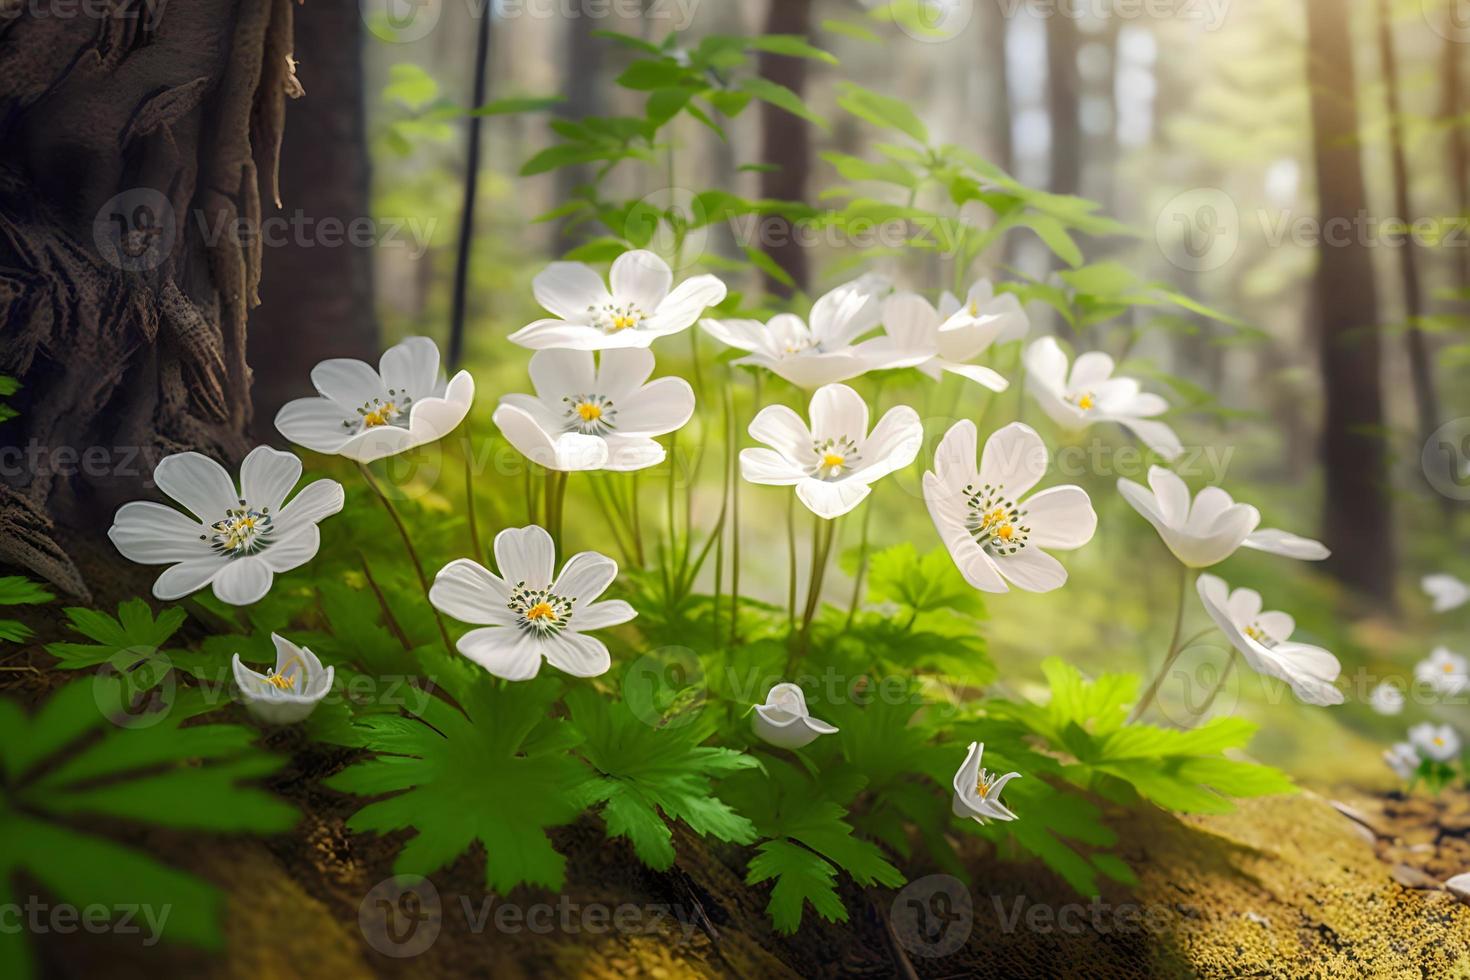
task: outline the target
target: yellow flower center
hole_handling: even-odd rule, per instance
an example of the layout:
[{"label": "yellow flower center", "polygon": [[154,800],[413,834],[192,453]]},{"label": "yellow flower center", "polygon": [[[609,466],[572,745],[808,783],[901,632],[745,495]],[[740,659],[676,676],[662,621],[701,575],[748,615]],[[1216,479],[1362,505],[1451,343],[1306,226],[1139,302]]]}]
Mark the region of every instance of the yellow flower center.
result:
[{"label": "yellow flower center", "polygon": [[835,469],[842,467],[845,463],[845,456],[833,453],[824,453],[822,463],[823,467]]},{"label": "yellow flower center", "polygon": [[636,327],[639,321],[639,317],[634,313],[616,315],[612,320],[611,329],[615,332]]},{"label": "yellow flower center", "polygon": [[549,622],[555,622],[558,618],[554,607],[548,601],[540,601],[526,611],[525,616],[527,620],[532,621],[545,620]]},{"label": "yellow flower center", "polygon": [[295,674],[288,675],[279,673],[273,673],[265,678],[267,683],[281,690],[292,690],[295,686],[296,678]]},{"label": "yellow flower center", "polygon": [[393,417],[397,412],[394,402],[387,402],[375,409],[363,414],[363,424],[365,428],[384,426],[390,424]]},{"label": "yellow flower center", "polygon": [[969,315],[972,317],[978,316],[978,303],[973,301],[969,303],[968,310]]},{"label": "yellow flower center", "polygon": [[1455,670],[1453,663],[1447,663],[1443,665],[1442,669],[1445,674],[1453,674]]},{"label": "yellow flower center", "polygon": [[1435,736],[1432,740],[1434,745],[1437,747],[1443,747],[1445,744],[1445,739],[1441,736]]},{"label": "yellow flower center", "polygon": [[582,402],[575,407],[578,414],[584,422],[592,422],[600,419],[603,413],[601,406],[591,402]]}]

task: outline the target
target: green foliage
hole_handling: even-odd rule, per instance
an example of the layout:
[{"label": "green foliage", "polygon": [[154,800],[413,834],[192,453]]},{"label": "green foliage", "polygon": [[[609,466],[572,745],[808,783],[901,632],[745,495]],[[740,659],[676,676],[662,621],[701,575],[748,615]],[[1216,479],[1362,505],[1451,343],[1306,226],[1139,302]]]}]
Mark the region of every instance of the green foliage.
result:
[{"label": "green foliage", "polygon": [[1285,774],[1268,766],[1226,758],[1224,752],[1245,747],[1258,726],[1241,718],[1218,717],[1187,731],[1140,724],[1125,725],[1127,712],[1137,698],[1138,680],[1133,675],[1105,674],[1089,683],[1078,670],[1053,657],[1041,664],[1053,694],[1047,706],[1004,703],[994,707],[997,714],[1015,719],[1058,751],[1067,753],[1073,759],[1062,770],[1070,779],[1123,801],[1129,799],[1122,786],[1163,808],[1179,812],[1224,813],[1235,808],[1230,798],[1295,792],[1295,788]]},{"label": "green foliage", "polygon": [[[244,784],[274,773],[285,761],[251,747],[252,730],[225,724],[183,725],[191,711],[182,703],[161,702],[162,711],[122,718],[122,727],[111,726],[97,705],[108,698],[102,688],[117,681],[103,675],[63,686],[30,717],[13,701],[0,700],[0,763],[5,777],[0,803],[0,902],[12,902],[15,875],[25,873],[61,901],[81,907],[98,903],[116,911],[125,906],[170,910],[163,938],[207,948],[218,948],[223,941],[218,922],[224,898],[213,885],[160,863],[138,851],[74,828],[65,821],[76,816],[123,824],[118,833],[138,823],[210,832],[273,833],[288,830],[298,818],[295,809],[264,791]],[[22,934],[7,929],[0,936],[0,973],[8,977],[28,976],[33,965]]]},{"label": "green foliage", "polygon": [[[0,606],[37,605],[49,602],[55,597],[45,587],[22,576],[2,576],[0,580]],[[33,634],[33,630],[19,620],[7,618],[0,618],[0,641],[21,642]]]},{"label": "green foliage", "polygon": [[[20,390],[21,386],[17,379],[4,375],[0,375],[0,398],[7,398],[14,395]],[[18,416],[18,412],[11,406],[0,400],[0,424]]]},{"label": "green foliage", "polygon": [[394,862],[394,873],[425,875],[444,867],[478,841],[485,851],[485,886],[503,895],[522,882],[557,889],[563,884],[565,859],[552,846],[545,829],[571,823],[592,797],[592,774],[570,751],[581,737],[568,722],[547,716],[560,684],[547,677],[505,686],[484,674],[456,691],[462,711],[435,697],[414,717],[379,715],[358,720],[356,742],[377,754],[326,780],[331,788],[360,795],[395,794],[364,806],[348,820],[349,830],[387,833],[411,828],[415,830]]},{"label": "green foliage", "polygon": [[[848,914],[837,891],[837,871],[845,871],[858,885],[898,887],[906,880],[900,871],[887,861],[877,846],[856,836],[847,818],[847,808],[833,797],[831,788],[783,760],[767,756],[763,761],[765,772],[749,771],[732,776],[720,786],[721,795],[750,817],[762,839],[748,865],[746,884],[774,881],[767,909],[777,930],[790,935],[799,927],[807,903],[827,921],[847,921]],[[844,796],[855,789],[850,784]]]},{"label": "green foliage", "polygon": [[614,701],[585,686],[569,692],[565,698],[573,724],[584,738],[578,750],[601,776],[591,788],[592,799],[602,802],[608,837],[628,837],[641,861],[661,871],[673,865],[675,855],[668,821],[681,820],[699,834],[741,844],[755,840],[754,826],[713,794],[711,780],[758,765],[755,758],[735,750],[701,745],[711,732],[699,725],[660,727],[634,714],[625,701]]},{"label": "green foliage", "polygon": [[139,663],[158,656],[165,644],[184,623],[186,616],[183,609],[167,608],[156,619],[146,600],[135,598],[119,604],[116,617],[82,607],[69,607],[64,610],[71,629],[93,641],[89,643],[61,642],[47,644],[47,651],[58,658],[60,668],[72,670],[90,668],[109,663],[119,670],[133,670]]}]

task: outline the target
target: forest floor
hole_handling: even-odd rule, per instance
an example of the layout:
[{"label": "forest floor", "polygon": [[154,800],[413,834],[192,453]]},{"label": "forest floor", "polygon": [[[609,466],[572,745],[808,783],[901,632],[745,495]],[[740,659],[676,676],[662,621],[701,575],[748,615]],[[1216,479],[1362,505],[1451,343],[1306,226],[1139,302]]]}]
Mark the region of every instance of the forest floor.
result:
[{"label": "forest floor", "polygon": [[1467,867],[1470,846],[1470,795],[1457,790],[1432,798],[1312,793],[1245,801],[1231,814],[1178,818],[1151,808],[1108,811],[1124,857],[1139,873],[1137,888],[1112,887],[1097,900],[1080,899],[1040,864],[999,856],[971,837],[965,855],[972,886],[914,867],[902,892],[845,890],[848,923],[826,923],[809,912],[795,937],[776,934],[764,912],[766,889],[744,885],[740,848],[710,848],[691,835],[675,836],[680,859],[669,873],[649,871],[590,817],[553,834],[569,862],[563,894],[521,889],[505,900],[486,895],[481,859],[473,851],[434,879],[434,895],[411,895],[422,921],[389,937],[373,925],[400,839],[347,834],[343,824],[357,802],[321,788],[318,777],[338,768],[349,755],[314,747],[288,728],[269,736],[273,748],[296,752],[299,765],[272,783],[307,814],[295,834],[271,840],[212,840],[153,832],[138,842],[227,890],[227,957],[163,945],[147,951],[119,936],[41,937],[39,949],[47,976],[276,978],[454,976],[479,977],[926,977],[1470,977],[1470,910],[1438,883]]}]

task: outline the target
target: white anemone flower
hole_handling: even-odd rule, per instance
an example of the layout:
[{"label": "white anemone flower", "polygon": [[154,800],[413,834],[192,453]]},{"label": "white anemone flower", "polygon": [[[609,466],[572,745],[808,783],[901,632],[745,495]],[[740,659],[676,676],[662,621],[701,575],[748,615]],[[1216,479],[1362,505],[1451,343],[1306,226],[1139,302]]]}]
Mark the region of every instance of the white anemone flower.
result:
[{"label": "white anemone flower", "polygon": [[1457,732],[1450,725],[1436,725],[1430,722],[1424,722],[1410,728],[1408,734],[1410,744],[1423,756],[1441,763],[1453,761],[1460,755],[1461,741]]},{"label": "white anemone flower", "polygon": [[1214,623],[1257,673],[1276,678],[1288,684],[1299,701],[1314,705],[1342,704],[1345,696],[1334,684],[1341,671],[1340,661],[1331,653],[1321,647],[1289,641],[1295,627],[1294,618],[1283,612],[1263,611],[1261,595],[1254,590],[1242,588],[1231,591],[1226,583],[1216,576],[1205,574],[1198,577],[1197,590],[1201,601]]},{"label": "white anemone flower", "polygon": [[972,742],[963,763],[956,773],[953,782],[952,812],[959,817],[971,818],[982,824],[990,820],[1007,821],[1016,820],[1017,816],[1000,801],[1000,793],[1009,781],[1020,776],[1016,771],[1003,775],[989,772],[981,767],[984,743]]},{"label": "white anemone flower", "polygon": [[977,467],[977,431],[973,422],[963,419],[947,432],[935,453],[934,471],[924,473],[923,492],[932,518],[954,562],[970,586],[986,592],[1009,592],[1008,582],[1026,591],[1045,592],[1061,587],[1068,577],[1065,568],[1044,549],[1074,550],[1088,543],[1095,532],[1098,520],[1085,491],[1075,485],[1057,486],[1026,497],[1044,475],[1049,457],[1039,434],[1023,423],[1012,423],[989,436]]},{"label": "white anemone flower", "polygon": [[972,316],[964,308],[945,318],[926,299],[914,293],[906,292],[892,295],[885,300],[881,311],[885,335],[856,345],[857,352],[867,357],[875,369],[914,367],[931,379],[941,380],[946,372],[961,376],[999,393],[1008,387],[1008,381],[996,371],[984,366],[967,363],[984,352],[996,339],[1005,322],[1001,316]]},{"label": "white anemone flower", "polygon": [[1097,350],[1079,355],[1068,373],[1068,357],[1054,338],[1044,337],[1032,343],[1024,354],[1025,368],[1030,379],[1029,392],[1046,414],[1064,430],[1078,432],[1097,422],[1114,422],[1131,431],[1153,451],[1168,460],[1176,459],[1183,451],[1182,444],[1170,426],[1153,418],[1168,411],[1168,403],[1159,395],[1142,392],[1136,379],[1113,376],[1114,360],[1108,355]]},{"label": "white anemone flower", "polygon": [[475,392],[473,377],[465,370],[446,381],[440,365],[439,349],[431,339],[412,336],[383,353],[377,370],[356,359],[336,358],[318,363],[310,375],[319,396],[293,400],[281,408],[275,419],[276,429],[289,441],[324,454],[340,455],[364,464],[439,440],[455,429],[468,414]]},{"label": "white anemone flower", "polygon": [[1192,568],[1205,568],[1225,560],[1242,546],[1300,560],[1322,560],[1329,556],[1329,550],[1319,542],[1276,529],[1258,529],[1261,514],[1253,505],[1235,502],[1227,492],[1216,486],[1205,487],[1191,500],[1187,484],[1176,473],[1155,465],[1148,470],[1149,489],[1123,477],[1118,480],[1118,489],[1131,506],[1154,526],[1169,549],[1185,565]]},{"label": "white anemone flower", "polygon": [[768,743],[782,748],[795,749],[804,747],[821,735],[837,733],[838,727],[811,716],[801,688],[793,683],[778,683],[771,688],[764,703],[755,706],[752,722],[755,734]]},{"label": "white anemone flower", "polygon": [[1429,657],[1415,665],[1415,680],[1424,684],[1437,693],[1455,695],[1466,689],[1470,684],[1470,666],[1465,658],[1442,646],[1434,649]]},{"label": "white anemone flower", "polygon": [[255,603],[269,591],[275,574],[292,570],[313,559],[320,547],[319,521],[342,510],[345,495],[341,484],[331,479],[315,480],[286,503],[286,498],[300,479],[303,464],[295,455],[263,446],[255,448],[242,463],[239,486],[221,464],[195,451],[162,458],[152,476],[159,490],[189,510],[190,515],[152,501],[132,501],[118,509],[108,536],[125,558],[143,564],[170,564],[153,584],[154,597],[171,602],[211,584],[217,599],[236,606]]},{"label": "white anemone flower", "polygon": [[1422,590],[1433,600],[1432,608],[1434,612],[1448,612],[1470,601],[1470,585],[1449,574],[1433,574],[1424,577],[1421,581]]},{"label": "white anemone flower", "polygon": [[963,310],[971,318],[996,318],[1000,321],[998,333],[993,342],[999,344],[1021,339],[1029,330],[1029,319],[1020,301],[1014,294],[1006,293],[997,294],[988,279],[980,279],[970,286],[963,304],[954,294],[947,290],[942,293],[939,304],[939,314],[947,320]]},{"label": "white anemone flower", "polygon": [[1410,780],[1415,776],[1421,763],[1421,759],[1415,747],[1407,742],[1398,742],[1382,754],[1385,762],[1401,779]]},{"label": "white anemone flower", "polygon": [[596,601],[614,580],[618,570],[615,560],[590,550],[573,555],[555,578],[555,553],[551,536],[538,525],[502,530],[493,541],[499,576],[468,558],[454,561],[439,571],[429,594],[434,608],[459,620],[480,626],[458,639],[457,650],[496,676],[516,682],[536,677],[543,659],[570,676],[591,677],[605,673],[612,664],[607,646],[585,632],[628,622],[636,616],[635,610],[623,600]]},{"label": "white anemone flower", "polygon": [[649,347],[655,339],[681,332],[694,324],[707,308],[723,302],[727,291],[724,282],[710,274],[694,276],[673,287],[673,270],[656,254],[646,250],[628,250],[611,264],[608,285],[594,269],[580,262],[552,262],[532,283],[536,301],[553,316],[533,322],[509,336],[510,341],[533,350],[556,348],[591,350]]},{"label": "white anemone flower", "polygon": [[623,471],[641,469],[661,463],[667,453],[652,437],[674,431],[688,422],[696,406],[693,388],[681,378],[667,377],[647,382],[654,368],[654,355],[646,349],[616,349],[603,352],[596,366],[592,351],[544,350],[533,354],[528,368],[537,395],[511,394],[503,397],[492,418],[512,445],[529,459],[551,469],[565,471],[606,469]]},{"label": "white anemone flower", "polygon": [[748,434],[771,449],[747,448],[740,453],[741,474],[750,483],[794,487],[800,501],[820,518],[833,519],[852,510],[869,495],[873,482],[914,462],[923,439],[923,426],[916,411],[904,405],[891,408],[868,433],[869,413],[865,400],[853,389],[839,383],[818,388],[809,403],[810,427],[791,408],[775,404],[762,409],[750,424]]},{"label": "white anemone flower", "polygon": [[1402,690],[1394,684],[1384,680],[1374,687],[1369,696],[1369,704],[1376,713],[1385,716],[1396,716],[1402,712],[1405,704],[1405,696]]},{"label": "white anemone flower", "polygon": [[297,723],[305,719],[333,687],[334,667],[325,667],[313,652],[273,633],[271,637],[276,649],[276,662],[273,671],[263,674],[244,666],[238,653],[233,656],[232,664],[234,677],[244,704],[251,713],[267,723],[280,725]]},{"label": "white anemone flower", "polygon": [[809,323],[794,314],[779,314],[765,324],[749,319],[716,320],[708,317],[700,322],[703,329],[722,344],[751,353],[732,362],[737,365],[751,365],[765,368],[794,385],[808,389],[855,378],[876,365],[855,346],[856,339],[879,324],[882,312],[881,294],[889,288],[886,280],[873,276],[865,276],[838,287],[819,298],[812,307]]}]

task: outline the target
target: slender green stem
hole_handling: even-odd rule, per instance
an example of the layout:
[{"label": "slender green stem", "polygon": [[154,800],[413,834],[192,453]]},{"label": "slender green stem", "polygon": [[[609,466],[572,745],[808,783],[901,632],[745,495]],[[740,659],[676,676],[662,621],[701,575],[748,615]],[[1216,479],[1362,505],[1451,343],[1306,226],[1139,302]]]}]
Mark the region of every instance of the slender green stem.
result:
[{"label": "slender green stem", "polygon": [[850,630],[860,604],[868,561],[870,526],[873,507],[870,500],[869,505],[865,509],[861,527],[858,565],[854,578],[854,585],[845,627]]},{"label": "slender green stem", "polygon": [[476,510],[476,499],[471,451],[471,442],[467,431],[463,442],[464,456],[466,507],[470,540],[470,557],[477,561],[485,561],[478,526]]},{"label": "slender green stem", "polygon": [[384,616],[386,626],[400,643],[406,652],[412,652],[413,647],[389,606],[385,596],[372,573],[370,567],[364,554],[359,550],[359,557],[365,578]]},{"label": "slender green stem", "polygon": [[1182,565],[1179,596],[1172,636],[1166,656],[1158,672],[1128,718],[1128,723],[1132,723],[1141,717],[1154,701],[1162,684],[1176,660],[1186,646],[1180,642],[1185,608],[1190,586],[1195,574],[1195,570]]},{"label": "slender green stem", "polygon": [[555,555],[563,554],[562,541],[562,517],[569,473],[547,469],[544,479],[544,514],[548,532],[552,538]]},{"label": "slender green stem", "polygon": [[639,479],[638,470],[631,473],[628,505],[634,553],[638,567],[642,568],[646,566],[646,561],[643,540],[640,511]]},{"label": "slender green stem", "polygon": [[794,634],[796,619],[797,567],[797,555],[795,529],[795,498],[794,493],[788,496],[788,503],[786,521],[789,567],[788,596],[789,628]]},{"label": "slender green stem", "polygon": [[734,411],[734,396],[730,380],[727,375],[727,389],[731,407],[727,439],[728,467],[731,473],[731,590],[731,617],[729,639],[732,647],[738,643],[738,629],[740,609],[740,477],[738,467],[737,423]]},{"label": "slender green stem", "polygon": [[806,600],[800,629],[788,667],[788,674],[794,672],[797,661],[809,651],[812,622],[821,604],[821,596],[827,567],[838,524],[838,519],[825,520],[814,515],[812,562]]},{"label": "slender green stem", "polygon": [[407,528],[398,511],[365,464],[359,463],[358,467],[365,480],[381,502],[398,530],[411,565],[418,579],[426,601],[433,611],[438,628],[447,651],[453,653],[454,648],[446,626],[438,611],[429,599],[430,585]]},{"label": "slender green stem", "polygon": [[1227,683],[1235,667],[1240,654],[1232,648],[1229,658],[1219,678],[1204,702],[1193,714],[1195,723],[1203,719]]},{"label": "slender green stem", "polygon": [[624,536],[625,532],[620,519],[615,513],[611,495],[605,491],[606,480],[599,480],[599,486],[593,495],[602,513],[622,557],[625,566],[631,567],[635,564],[633,553]]}]

